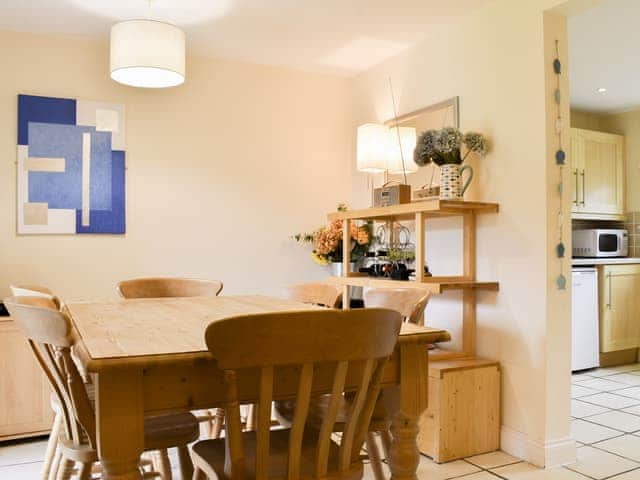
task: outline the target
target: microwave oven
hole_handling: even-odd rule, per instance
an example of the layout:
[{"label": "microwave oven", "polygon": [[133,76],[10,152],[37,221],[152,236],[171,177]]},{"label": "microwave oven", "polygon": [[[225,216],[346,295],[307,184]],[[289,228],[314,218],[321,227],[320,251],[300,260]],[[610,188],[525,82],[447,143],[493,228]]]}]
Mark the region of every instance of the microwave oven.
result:
[{"label": "microwave oven", "polygon": [[628,254],[628,232],[623,229],[584,229],[582,230],[574,230],[572,238],[573,242],[573,257],[601,258],[620,257],[626,257]]}]

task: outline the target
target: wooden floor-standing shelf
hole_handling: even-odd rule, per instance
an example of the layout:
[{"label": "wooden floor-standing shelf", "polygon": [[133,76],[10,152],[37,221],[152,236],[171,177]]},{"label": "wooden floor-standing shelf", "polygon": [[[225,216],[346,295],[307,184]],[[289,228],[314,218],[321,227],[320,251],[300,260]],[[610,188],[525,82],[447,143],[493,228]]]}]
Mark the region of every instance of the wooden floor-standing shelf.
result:
[{"label": "wooden floor-standing shelf", "polygon": [[[478,290],[499,291],[498,282],[481,282],[476,279],[476,215],[498,213],[499,204],[472,202],[433,200],[386,207],[333,213],[329,215],[329,220],[343,220],[343,252],[351,251],[350,222],[360,220],[387,222],[415,220],[415,251],[416,281],[401,281],[372,278],[349,270],[349,255],[344,255],[342,277],[331,277],[330,282],[343,286],[343,305],[348,309],[350,286],[386,288],[416,288],[428,290],[435,294],[457,289],[463,292],[463,313],[461,351],[441,350],[429,353],[428,408],[421,416],[419,423],[418,447],[421,452],[441,462],[489,452],[499,448],[500,426],[500,369],[498,363],[475,357],[476,325],[476,294]],[[425,277],[423,268],[425,263],[425,224],[428,218],[461,216],[463,220],[463,272],[461,276],[437,277]]]},{"label": "wooden floor-standing shelf", "polygon": [[[350,286],[389,288],[418,288],[428,290],[437,295],[449,290],[462,290],[463,297],[462,350],[458,351],[443,350],[431,356],[432,360],[440,360],[475,356],[476,320],[476,290],[499,291],[499,282],[479,282],[476,277],[476,215],[496,213],[500,210],[498,204],[490,203],[436,200],[432,200],[385,207],[329,213],[329,220],[343,220],[343,251],[347,252],[351,250],[350,221],[365,220],[384,222],[415,220],[415,253],[416,275],[415,281],[401,281],[369,277],[359,273],[350,271],[349,256],[345,255],[343,259],[343,275],[339,277],[330,277],[329,281],[344,286],[343,305],[349,306]],[[425,223],[430,218],[440,218],[460,215],[463,219],[463,274],[459,276],[424,277],[425,251]]]}]

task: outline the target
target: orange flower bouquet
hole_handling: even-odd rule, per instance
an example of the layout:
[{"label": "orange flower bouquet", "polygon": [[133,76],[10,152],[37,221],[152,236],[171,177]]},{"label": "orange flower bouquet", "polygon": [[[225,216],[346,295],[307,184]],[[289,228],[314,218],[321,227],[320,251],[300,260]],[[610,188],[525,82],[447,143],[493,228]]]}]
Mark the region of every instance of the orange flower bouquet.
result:
[{"label": "orange flower bouquet", "polygon": [[[297,234],[293,237],[296,241],[313,244],[314,249],[311,255],[313,260],[320,265],[327,265],[333,262],[342,262],[344,253],[343,248],[342,234],[343,224],[342,220],[335,220],[328,225],[320,228],[314,232]],[[350,226],[350,231],[352,242],[352,248],[350,254],[350,262],[356,262],[364,258],[372,241],[372,226],[370,222],[359,226],[352,222]],[[338,206],[338,211],[346,211],[346,206],[342,204]]]}]

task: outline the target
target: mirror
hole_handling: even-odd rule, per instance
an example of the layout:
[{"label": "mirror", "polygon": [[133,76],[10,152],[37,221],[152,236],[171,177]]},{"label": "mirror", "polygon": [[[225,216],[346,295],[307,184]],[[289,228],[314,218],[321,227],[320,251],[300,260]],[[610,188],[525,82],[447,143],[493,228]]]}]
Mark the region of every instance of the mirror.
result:
[{"label": "mirror", "polygon": [[[416,136],[427,130],[439,130],[448,126],[459,128],[460,123],[459,114],[459,97],[457,96],[398,117],[385,122],[385,126],[391,128],[396,127],[404,127],[415,128]],[[413,192],[425,186],[434,186],[438,185],[437,167],[434,165],[418,168],[413,161],[413,151],[406,161],[411,163],[405,166],[407,172],[406,177],[394,172],[393,179],[411,185]]]},{"label": "mirror", "polygon": [[457,96],[438,103],[398,117],[397,119],[391,119],[385,122],[385,125],[391,128],[397,125],[399,127],[411,127],[416,128],[417,135],[426,130],[433,129],[437,130],[449,126],[459,128],[459,97]]}]

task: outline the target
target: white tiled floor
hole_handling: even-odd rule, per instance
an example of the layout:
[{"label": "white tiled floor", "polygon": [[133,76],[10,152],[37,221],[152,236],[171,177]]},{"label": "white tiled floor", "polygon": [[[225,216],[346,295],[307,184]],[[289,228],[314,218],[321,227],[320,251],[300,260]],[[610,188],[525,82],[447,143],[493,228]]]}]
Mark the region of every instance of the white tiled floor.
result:
[{"label": "white tiled floor", "polygon": [[[611,479],[618,480],[640,480],[640,403],[640,367],[640,363],[585,372],[572,376],[572,425],[575,438],[580,443],[578,450],[578,462],[566,468],[595,480]],[[591,395],[583,395],[583,388],[589,388],[601,392]]]},{"label": "white tiled floor", "polygon": [[[640,364],[635,364],[586,372],[572,376],[572,423],[578,446],[578,462],[566,467],[543,470],[502,452],[493,452],[443,464],[437,464],[422,456],[418,471],[418,478],[428,480],[446,480],[455,479],[466,480],[640,480]],[[40,478],[41,462],[47,443],[41,439],[32,441],[0,443],[0,480],[36,480]],[[373,480],[372,472],[368,466],[365,470],[365,480]],[[178,472],[174,470],[174,480],[181,480]],[[177,464],[172,454],[173,464]]]}]

